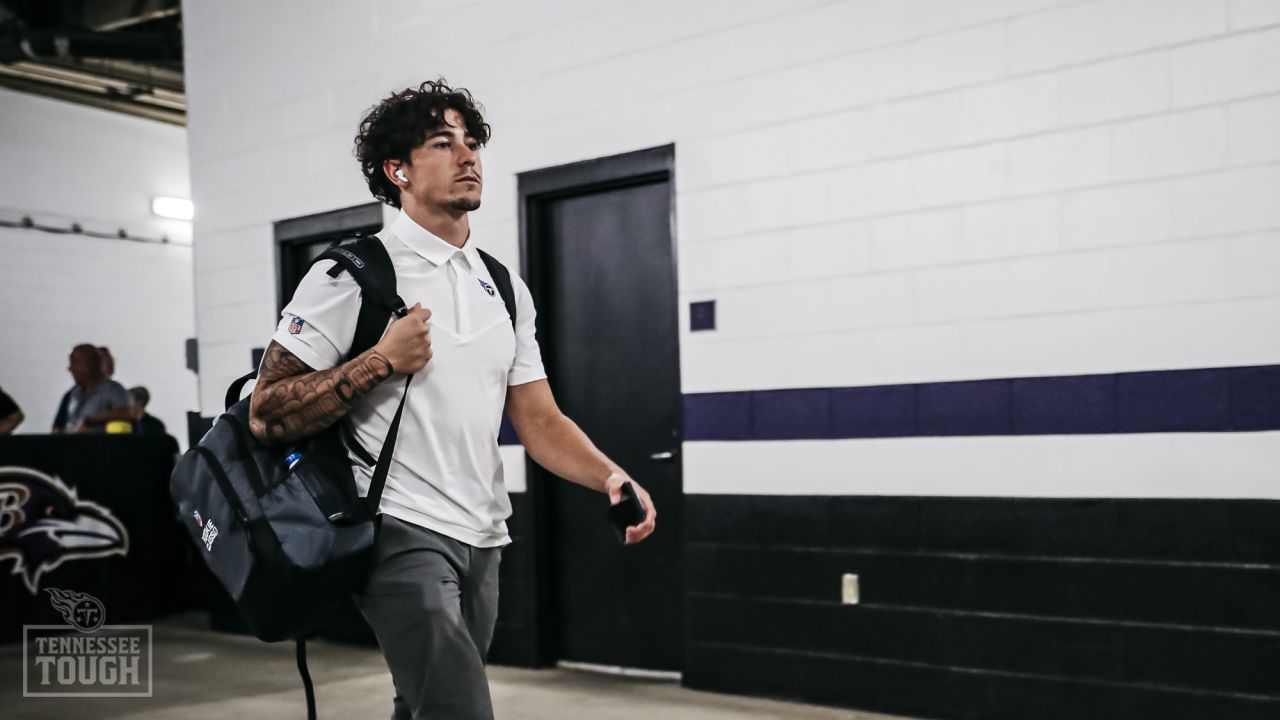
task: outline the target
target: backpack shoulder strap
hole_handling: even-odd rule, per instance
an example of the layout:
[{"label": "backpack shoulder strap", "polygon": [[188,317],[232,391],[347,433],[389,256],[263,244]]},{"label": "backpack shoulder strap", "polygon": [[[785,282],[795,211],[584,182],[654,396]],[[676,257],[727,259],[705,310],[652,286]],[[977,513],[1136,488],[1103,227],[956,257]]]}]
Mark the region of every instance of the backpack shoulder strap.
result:
[{"label": "backpack shoulder strap", "polygon": [[[361,287],[361,304],[352,346],[347,358],[355,357],[377,343],[385,332],[388,319],[393,315],[401,318],[408,312],[405,303],[397,293],[394,267],[381,239],[375,235],[332,246],[318,256],[313,262],[332,259],[337,264],[327,272],[332,277],[336,277],[344,270],[350,273]],[[352,432],[348,422],[342,422],[341,431],[348,446],[364,460],[375,465],[365,502],[372,514],[377,514],[381,497],[388,475],[397,439],[400,421],[413,375],[408,375],[393,419],[376,459],[362,447]]]},{"label": "backpack shoulder strap", "polygon": [[402,315],[405,309],[404,301],[398,296],[394,269],[389,255],[381,240],[375,235],[332,246],[323,252],[313,261],[329,260],[337,262],[327,273],[332,277],[337,277],[344,270],[350,273],[360,286],[362,299],[352,346],[347,358],[354,357],[376,344],[385,331],[387,322],[391,315]]},{"label": "backpack shoulder strap", "polygon": [[[344,270],[349,272],[361,287],[361,305],[349,358],[357,356],[378,342],[384,332],[390,315],[402,315],[406,311],[404,303],[398,295],[394,269],[385,247],[377,235],[336,242],[313,260],[312,264],[325,260],[336,261],[335,265],[326,273],[335,278]],[[224,399],[227,410],[240,399],[243,386],[256,377],[258,368],[238,378],[229,386]]]},{"label": "backpack shoulder strap", "polygon": [[513,330],[516,326],[517,313],[513,287],[508,269],[499,261],[483,250],[477,248],[478,253],[492,277],[509,315],[513,328]]}]

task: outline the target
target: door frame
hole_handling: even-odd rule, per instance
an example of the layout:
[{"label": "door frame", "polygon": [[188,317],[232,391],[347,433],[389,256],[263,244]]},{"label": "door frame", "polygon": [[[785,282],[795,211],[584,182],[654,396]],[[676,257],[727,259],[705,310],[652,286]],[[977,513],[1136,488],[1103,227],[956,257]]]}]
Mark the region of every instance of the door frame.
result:
[{"label": "door frame", "polygon": [[277,307],[275,316],[277,320],[286,303],[285,295],[294,288],[286,288],[284,256],[294,247],[318,242],[339,240],[359,234],[375,233],[383,227],[383,205],[379,202],[371,202],[355,206],[272,222]]},{"label": "door frame", "polygon": [[[518,173],[518,211],[520,272],[529,288],[536,307],[544,307],[548,288],[543,253],[547,239],[546,204],[560,199],[657,182],[666,182],[670,191],[669,234],[671,240],[672,276],[677,291],[676,310],[679,315],[674,144],[661,146],[536,170]],[[538,665],[553,665],[559,660],[557,600],[554,581],[557,558],[553,557],[554,529],[549,517],[551,509],[541,470],[526,454],[526,506],[531,512],[532,567],[528,577],[533,584],[531,622],[532,642]],[[682,389],[677,385],[674,399],[680,426],[678,442],[683,443],[683,412]],[[677,318],[676,359],[678,376],[680,357],[679,323]],[[549,318],[539,312],[538,325],[540,331]],[[684,643],[683,616],[678,630],[682,647]],[[681,469],[679,497],[683,503],[683,473]],[[678,543],[677,552],[683,557],[683,543]],[[673,579],[683,587],[683,576]],[[681,556],[677,566],[684,567]]]}]

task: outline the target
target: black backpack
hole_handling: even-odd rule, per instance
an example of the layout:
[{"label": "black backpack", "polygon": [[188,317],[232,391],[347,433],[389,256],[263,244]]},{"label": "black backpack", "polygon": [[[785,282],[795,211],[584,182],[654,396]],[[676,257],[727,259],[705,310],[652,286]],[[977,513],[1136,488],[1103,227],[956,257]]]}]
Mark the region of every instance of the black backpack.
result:
[{"label": "black backpack", "polygon": [[[368,496],[359,498],[347,448],[374,463],[371,455],[354,441],[345,418],[313,436],[286,446],[265,446],[249,433],[249,398],[238,398],[245,384],[257,375],[257,369],[233,381],[226,394],[226,410],[202,439],[181,458],[171,476],[170,489],[181,522],[196,543],[197,550],[256,636],[265,641],[295,639],[298,665],[306,691],[309,718],[314,718],[314,695],[305,661],[305,638],[321,626],[367,580],[373,555],[377,510],[388,473],[411,376],[405,379],[404,392],[376,461]],[[312,262],[337,261],[329,276],[348,271],[361,287],[361,305],[349,359],[360,354],[380,340],[392,315],[403,316],[407,308],[396,292],[395,271],[380,238],[370,237],[330,247]],[[480,251],[515,327],[516,312],[510,276],[503,264]]]}]

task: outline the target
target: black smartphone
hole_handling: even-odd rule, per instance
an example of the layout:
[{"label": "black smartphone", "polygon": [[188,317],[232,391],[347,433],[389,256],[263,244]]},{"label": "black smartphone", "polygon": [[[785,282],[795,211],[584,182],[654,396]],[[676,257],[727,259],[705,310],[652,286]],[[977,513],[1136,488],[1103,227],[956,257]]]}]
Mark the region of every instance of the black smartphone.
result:
[{"label": "black smartphone", "polygon": [[637,525],[643,522],[646,516],[645,510],[637,495],[631,482],[626,482],[621,486],[622,500],[616,505],[611,505],[609,509],[609,516],[619,540],[625,544],[626,538],[626,528]]}]

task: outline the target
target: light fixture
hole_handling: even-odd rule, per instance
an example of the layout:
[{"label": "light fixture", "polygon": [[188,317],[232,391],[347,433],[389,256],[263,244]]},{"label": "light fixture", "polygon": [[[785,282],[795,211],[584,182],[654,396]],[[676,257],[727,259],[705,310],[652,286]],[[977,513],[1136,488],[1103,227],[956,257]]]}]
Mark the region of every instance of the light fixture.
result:
[{"label": "light fixture", "polygon": [[166,218],[189,221],[193,219],[194,207],[191,200],[171,197],[154,197],[152,201],[152,211],[155,215]]}]

